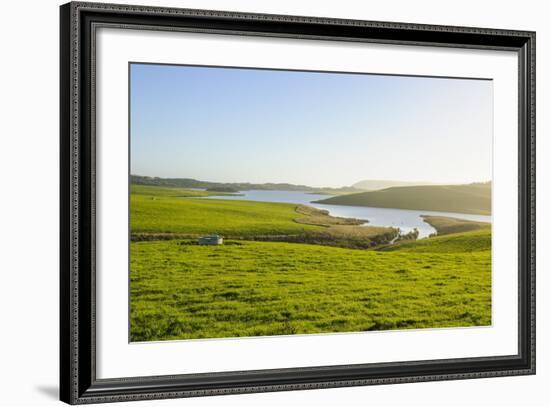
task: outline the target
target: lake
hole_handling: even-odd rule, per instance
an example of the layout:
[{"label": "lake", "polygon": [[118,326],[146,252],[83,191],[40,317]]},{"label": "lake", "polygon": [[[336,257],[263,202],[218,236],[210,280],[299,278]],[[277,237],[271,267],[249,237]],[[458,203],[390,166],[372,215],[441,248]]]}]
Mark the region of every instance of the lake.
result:
[{"label": "lake", "polygon": [[482,222],[491,222],[491,216],[446,212],[384,208],[320,204],[311,201],[326,199],[331,196],[298,191],[249,190],[240,192],[239,195],[232,195],[200,197],[202,199],[247,200],[251,201],[274,202],[304,204],[320,209],[328,210],[332,216],[369,220],[365,225],[392,227],[399,227],[403,233],[408,233],[416,227],[419,231],[419,238],[427,237],[437,230],[422,220],[421,215],[443,216]]}]

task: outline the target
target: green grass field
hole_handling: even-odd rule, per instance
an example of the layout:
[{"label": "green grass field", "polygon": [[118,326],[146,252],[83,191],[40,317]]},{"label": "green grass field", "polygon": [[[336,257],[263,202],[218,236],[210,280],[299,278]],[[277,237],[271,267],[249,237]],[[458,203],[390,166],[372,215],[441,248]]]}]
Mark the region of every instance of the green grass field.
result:
[{"label": "green grass field", "polygon": [[131,233],[183,233],[192,235],[214,233],[225,235],[291,234],[317,229],[321,226],[310,225],[293,221],[298,217],[296,211],[296,205],[280,203],[270,203],[262,202],[202,199],[185,199],[168,196],[162,196],[152,197],[144,195],[132,194],[130,199],[131,209]]},{"label": "green grass field", "polygon": [[[491,325],[491,229],[451,234],[418,241],[404,241],[367,250],[327,246],[325,241],[316,242],[316,238],[356,241],[370,240],[375,233],[387,233],[387,228],[356,227],[352,221],[339,220],[292,204],[186,198],[175,198],[200,191],[150,186],[131,188],[131,233],[155,236],[164,233],[169,240],[132,241],[130,245],[130,341],[141,341],[279,335],[398,329]],[[312,238],[313,244],[250,240],[259,235],[281,236],[303,234]],[[233,237],[220,246],[199,246],[192,237],[214,232]]]},{"label": "green grass field", "polygon": [[422,253],[455,253],[490,252],[491,248],[491,231],[487,229],[439,236],[415,241],[403,241],[393,245],[384,246],[378,249],[380,251],[392,251]]},{"label": "green grass field", "polygon": [[[199,199],[211,192],[139,185],[132,188],[130,197],[131,213],[130,217],[132,240],[152,240],[196,237],[207,234],[216,233],[231,238],[255,240],[272,240],[302,242],[314,242],[327,245],[368,247],[378,240],[390,240],[397,231],[389,228],[357,226],[365,222],[364,220],[332,217],[323,211],[302,205],[295,204],[215,199]],[[155,194],[157,187],[159,192]]]},{"label": "green grass field", "polygon": [[457,244],[447,238],[435,238],[434,252],[429,250],[430,245],[425,244],[421,252],[412,252],[410,246],[405,251],[382,252],[337,248],[313,245],[264,242],[234,242],[221,246],[198,246],[185,241],[135,242],[131,244],[131,341],[140,341],[360,331],[393,329],[491,325],[491,255],[485,244],[470,244],[470,240],[488,240],[491,235],[470,233]]},{"label": "green grass field", "polygon": [[132,196],[141,195],[152,197],[197,197],[215,195],[232,195],[234,194],[220,191],[211,191],[183,188],[163,186],[140,185],[134,184],[130,184],[130,192]]},{"label": "green grass field", "polygon": [[473,221],[441,216],[425,216],[427,215],[421,217],[429,224],[436,229],[438,236],[442,235],[465,232],[470,231],[484,229],[491,229],[491,223]]}]

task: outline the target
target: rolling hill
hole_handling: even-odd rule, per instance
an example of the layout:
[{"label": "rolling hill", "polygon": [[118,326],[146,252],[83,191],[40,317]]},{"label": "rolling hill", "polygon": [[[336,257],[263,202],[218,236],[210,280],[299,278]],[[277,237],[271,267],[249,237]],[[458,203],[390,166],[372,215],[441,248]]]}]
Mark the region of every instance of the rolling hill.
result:
[{"label": "rolling hill", "polygon": [[167,187],[190,188],[197,188],[223,192],[234,192],[252,190],[292,191],[299,191],[323,194],[336,194],[358,192],[361,190],[348,186],[336,188],[326,187],[315,187],[304,185],[285,183],[253,183],[245,182],[229,183],[204,181],[190,178],[164,178],[135,175],[131,175],[130,180],[131,184],[138,185]]},{"label": "rolling hill", "polygon": [[373,207],[453,212],[487,215],[491,215],[491,182],[485,183],[475,183],[463,185],[435,185],[413,186],[393,187],[380,190],[343,195],[317,201],[318,203],[334,205],[366,206]]}]

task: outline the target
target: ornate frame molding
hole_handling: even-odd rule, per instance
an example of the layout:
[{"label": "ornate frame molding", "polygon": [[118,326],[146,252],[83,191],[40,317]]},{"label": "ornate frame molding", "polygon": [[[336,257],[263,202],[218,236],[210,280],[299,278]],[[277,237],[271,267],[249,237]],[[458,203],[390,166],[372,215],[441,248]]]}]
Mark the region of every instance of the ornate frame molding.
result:
[{"label": "ornate frame molding", "polygon": [[[76,404],[307,389],[520,375],[535,374],[535,32],[324,18],[137,6],[95,3],[73,2],[60,7],[61,28],[60,51],[61,184],[60,301],[60,366],[61,400],[71,404]],[[495,357],[288,369],[96,380],[95,369],[95,71],[95,28],[107,25],[130,29],[170,30],[342,41],[352,41],[518,51],[520,63],[519,116],[519,219],[519,336],[520,351],[517,355]]]}]

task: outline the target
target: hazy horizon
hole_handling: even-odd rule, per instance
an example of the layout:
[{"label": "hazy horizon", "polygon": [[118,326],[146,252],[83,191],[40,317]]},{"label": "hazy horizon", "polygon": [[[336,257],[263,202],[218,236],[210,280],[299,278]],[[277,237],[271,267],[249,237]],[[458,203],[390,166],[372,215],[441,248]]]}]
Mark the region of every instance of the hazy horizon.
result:
[{"label": "hazy horizon", "polygon": [[[182,176],[171,177],[173,176],[162,177],[153,175],[131,173],[130,175],[134,176],[167,179],[192,179],[197,181],[213,183],[240,184],[250,183],[253,184],[285,184],[300,185],[323,188],[329,186],[322,185],[297,184],[284,181],[276,181],[252,182],[245,180],[225,181],[221,181],[214,179],[205,179]],[[418,180],[414,181],[399,179],[361,179],[347,184],[332,186],[332,188],[349,187],[363,181],[388,182],[404,182],[416,185],[416,186],[425,185],[462,185],[476,183],[487,183],[493,181],[489,179],[485,180],[450,183],[444,183]]]},{"label": "hazy horizon", "polygon": [[350,74],[138,64],[131,64],[131,174],[164,178],[186,178],[223,183],[285,183],[318,187],[344,187],[366,180],[443,184],[464,184],[492,181],[492,81],[360,74]]}]

